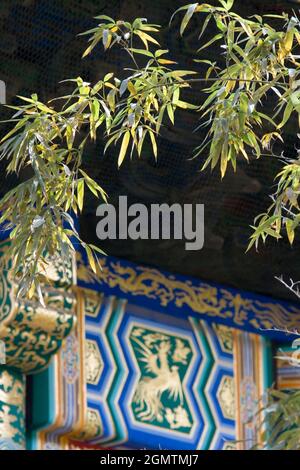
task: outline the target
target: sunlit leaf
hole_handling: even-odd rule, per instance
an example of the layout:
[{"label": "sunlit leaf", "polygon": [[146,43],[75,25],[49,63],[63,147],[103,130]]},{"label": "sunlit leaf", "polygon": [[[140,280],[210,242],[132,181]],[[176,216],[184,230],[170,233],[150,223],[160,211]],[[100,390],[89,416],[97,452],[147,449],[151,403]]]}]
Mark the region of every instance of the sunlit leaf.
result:
[{"label": "sunlit leaf", "polygon": [[119,154],[118,161],[118,167],[120,167],[126,155],[126,153],[130,139],[130,131],[126,131],[123,138],[122,143]]}]

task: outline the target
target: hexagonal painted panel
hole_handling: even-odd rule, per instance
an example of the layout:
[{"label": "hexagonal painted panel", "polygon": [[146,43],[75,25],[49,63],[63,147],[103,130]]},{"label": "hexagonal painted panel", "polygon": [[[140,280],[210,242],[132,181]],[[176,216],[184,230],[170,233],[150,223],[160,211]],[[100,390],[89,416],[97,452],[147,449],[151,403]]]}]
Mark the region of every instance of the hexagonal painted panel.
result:
[{"label": "hexagonal painted panel", "polygon": [[233,420],[235,419],[236,412],[235,393],[235,387],[234,378],[226,375],[222,377],[220,384],[218,388],[217,395],[223,415],[225,418]]},{"label": "hexagonal painted panel", "polygon": [[85,342],[85,362],[86,380],[88,384],[96,385],[99,381],[103,367],[103,362],[99,348],[96,341],[87,339]]}]

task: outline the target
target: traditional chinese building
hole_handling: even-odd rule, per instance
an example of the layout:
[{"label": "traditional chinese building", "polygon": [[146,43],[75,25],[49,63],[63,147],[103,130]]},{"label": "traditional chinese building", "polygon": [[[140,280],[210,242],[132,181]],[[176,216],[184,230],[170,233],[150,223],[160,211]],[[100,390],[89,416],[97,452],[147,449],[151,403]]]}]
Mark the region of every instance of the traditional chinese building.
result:
[{"label": "traditional chinese building", "polygon": [[[249,166],[242,162],[237,174],[230,174],[221,182],[218,174],[198,173],[201,163],[188,158],[204,135],[191,133],[199,118],[191,113],[179,117],[175,127],[165,128],[160,138],[160,155],[157,164],[146,151],[141,160],[127,161],[118,172],[114,154],[103,158],[103,141],[90,147],[85,163],[86,171],[104,187],[113,202],[121,195],[127,195],[131,203],[201,203],[205,205],[205,247],[197,252],[186,251],[181,240],[119,240],[100,242],[96,238],[96,208],[99,202],[88,195],[85,211],[78,222],[80,233],[85,240],[99,245],[110,255],[100,259],[102,271],[95,275],[90,272],[80,250],[67,267],[54,263],[48,273],[49,285],[44,286],[46,306],[42,307],[36,299],[21,302],[16,297],[17,286],[11,277],[9,261],[2,268],[0,279],[0,360],[6,364],[0,365],[0,449],[78,449],[95,448],[142,449],[225,449],[250,448],[260,440],[262,415],[257,414],[266,391],[273,383],[279,389],[300,389],[300,374],[288,362],[273,359],[280,348],[293,355],[290,333],[300,328],[300,307],[290,293],[274,279],[274,275],[285,275],[299,279],[299,270],[295,260],[299,242],[291,249],[286,242],[270,244],[259,251],[244,254],[253,217],[265,209],[268,199],[268,191],[278,167],[277,161],[258,161]],[[123,55],[116,51],[104,56],[100,53],[84,61],[80,60],[85,41],[75,36],[93,25],[92,17],[104,13],[120,18],[146,17],[163,25],[164,42],[179,62],[191,67],[198,32],[194,28],[180,41],[175,23],[170,29],[167,25],[175,4],[169,0],[142,2],[136,0],[109,2],[97,0],[29,0],[0,3],[0,79],[6,83],[6,101],[13,104],[17,96],[38,92],[43,101],[62,94],[66,85],[58,85],[59,80],[80,75],[90,82],[108,71],[120,71],[125,65]],[[243,2],[243,14],[272,12],[290,8],[289,3],[272,2],[271,6],[248,0]],[[2,193],[18,182],[9,178],[1,186]],[[8,247],[7,237],[2,233],[1,256]],[[188,98],[195,99],[198,90],[192,90]],[[9,116],[8,111],[2,110],[3,119]],[[292,127],[290,145],[294,146]]]}]

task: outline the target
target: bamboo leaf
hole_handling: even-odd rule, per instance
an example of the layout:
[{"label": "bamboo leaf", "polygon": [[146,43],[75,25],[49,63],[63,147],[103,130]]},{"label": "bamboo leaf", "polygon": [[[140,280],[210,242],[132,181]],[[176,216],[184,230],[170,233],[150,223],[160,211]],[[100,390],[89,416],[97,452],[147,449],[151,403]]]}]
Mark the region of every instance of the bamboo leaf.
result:
[{"label": "bamboo leaf", "polygon": [[177,62],[167,59],[158,59],[158,63],[162,64],[163,65],[176,64]]},{"label": "bamboo leaf", "polygon": [[97,270],[95,261],[91,248],[87,245],[85,243],[84,247],[87,254],[88,260],[91,268],[96,275],[97,271]]},{"label": "bamboo leaf", "polygon": [[169,118],[172,123],[173,125],[174,123],[174,112],[173,107],[171,103],[170,102],[167,106],[167,110]]},{"label": "bamboo leaf", "polygon": [[223,38],[223,34],[221,33],[216,34],[212,39],[211,39],[201,47],[199,48],[197,52],[199,52],[211,45],[218,40],[222,39]]},{"label": "bamboo leaf", "polygon": [[279,129],[283,127],[287,122],[291,115],[294,109],[294,108],[291,102],[289,101],[285,108],[284,115],[283,113],[283,118],[281,122],[277,127],[277,129]]},{"label": "bamboo leaf", "polygon": [[154,155],[155,157],[156,160],[157,158],[157,146],[155,136],[153,132],[151,131],[149,131],[151,141]]},{"label": "bamboo leaf", "polygon": [[83,208],[84,192],[84,179],[81,179],[78,181],[77,192],[78,206],[80,211],[81,213]]},{"label": "bamboo leaf", "polygon": [[295,235],[294,228],[294,222],[292,220],[288,219],[287,218],[285,225],[286,223],[286,230],[288,238],[289,241],[292,246],[294,239]]},{"label": "bamboo leaf", "polygon": [[118,167],[120,167],[125,157],[128,146],[130,139],[130,131],[126,131],[123,138],[121,147],[118,159]]},{"label": "bamboo leaf", "polygon": [[198,3],[194,3],[194,4],[189,5],[181,23],[180,30],[180,35],[182,36],[187,26],[195,11],[198,6]]},{"label": "bamboo leaf", "polygon": [[127,49],[136,54],[138,54],[143,55],[153,58],[154,56],[155,55],[148,50],[132,48]]},{"label": "bamboo leaf", "polygon": [[135,87],[131,81],[128,81],[127,87],[131,94],[133,95],[137,95],[138,92],[137,91]]}]

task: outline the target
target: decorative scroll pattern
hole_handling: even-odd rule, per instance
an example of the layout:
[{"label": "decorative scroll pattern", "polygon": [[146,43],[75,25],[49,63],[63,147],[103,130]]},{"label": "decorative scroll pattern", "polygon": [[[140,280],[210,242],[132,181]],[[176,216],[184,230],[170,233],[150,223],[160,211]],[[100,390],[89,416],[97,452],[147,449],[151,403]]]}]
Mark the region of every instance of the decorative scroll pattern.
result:
[{"label": "decorative scroll pattern", "polygon": [[218,322],[222,321],[231,326],[251,331],[256,331],[261,334],[263,330],[266,335],[274,328],[292,331],[299,329],[300,319],[300,307],[283,302],[279,302],[259,296],[251,296],[251,294],[243,294],[238,291],[217,286],[186,278],[165,273],[156,269],[140,266],[135,266],[131,263],[120,261],[115,261],[109,258],[101,258],[100,262],[102,269],[96,275],[90,272],[79,254],[78,259],[78,278],[81,286],[96,289],[104,289],[108,292],[110,290],[118,295],[123,295],[150,302],[152,307],[155,305],[161,309],[165,307],[172,308],[181,315],[184,311],[186,316],[190,314],[199,314],[208,319],[213,319]]},{"label": "decorative scroll pattern", "polygon": [[25,448],[25,379],[23,375],[4,366],[0,366],[0,450],[17,450]]},{"label": "decorative scroll pattern", "polygon": [[49,265],[47,272],[49,284],[43,288],[46,307],[42,307],[36,297],[28,301],[20,301],[16,299],[17,286],[10,274],[10,261],[6,259],[5,252],[9,242],[3,242],[0,246],[1,269],[0,284],[0,338],[5,344],[7,365],[18,369],[26,373],[35,372],[46,367],[53,354],[55,354],[61,346],[63,339],[67,337],[74,325],[76,299],[70,288],[74,280],[74,266],[70,263],[63,272],[63,268],[57,264]]}]

